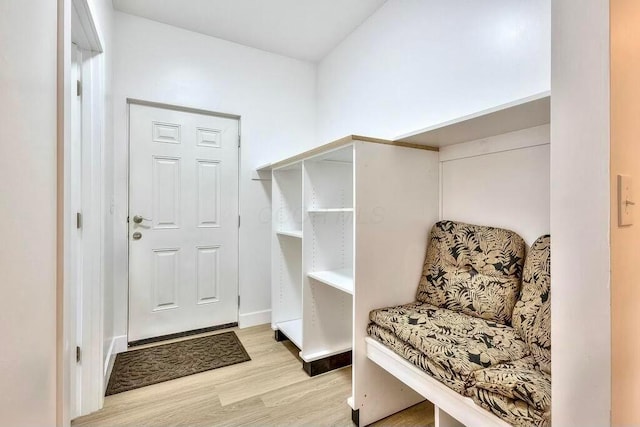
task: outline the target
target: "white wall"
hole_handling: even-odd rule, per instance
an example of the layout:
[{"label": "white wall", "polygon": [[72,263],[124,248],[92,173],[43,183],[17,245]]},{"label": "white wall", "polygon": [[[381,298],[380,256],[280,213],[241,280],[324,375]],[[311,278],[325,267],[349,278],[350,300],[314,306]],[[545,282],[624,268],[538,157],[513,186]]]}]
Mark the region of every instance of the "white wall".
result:
[{"label": "white wall", "polygon": [[513,1],[506,0],[471,1],[467,0],[389,0],[318,65],[318,133],[321,143],[352,133],[389,138],[444,121],[549,90],[550,60],[550,0]]},{"label": "white wall", "polygon": [[0,118],[0,209],[2,213],[0,255],[3,307],[0,311],[0,423],[15,426],[40,426],[56,424],[56,207],[57,202],[56,133],[57,5],[55,1],[20,0],[0,2]]},{"label": "white wall", "polygon": [[545,125],[481,140],[444,147],[440,150],[441,172],[441,218],[510,229],[522,236],[530,246],[537,237],[550,232],[550,145],[549,125]]},{"label": "white wall", "polygon": [[251,171],[261,164],[311,147],[315,140],[315,68],[313,64],[284,57],[121,13],[116,12],[114,39],[114,185],[115,208],[114,229],[114,281],[115,335],[125,334],[127,324],[127,145],[127,120],[126,97],[135,98],[241,115],[242,146],[241,152],[240,205],[242,224],[240,232],[240,266],[241,324],[254,320],[264,323],[269,321],[270,299],[270,183],[251,181]]},{"label": "white wall", "polygon": [[610,220],[609,153],[609,0],[586,0],[578,2],[554,1],[552,29],[551,112],[551,218],[553,282],[552,315],[552,363],[553,426],[610,426],[611,392],[610,252],[609,245]]}]

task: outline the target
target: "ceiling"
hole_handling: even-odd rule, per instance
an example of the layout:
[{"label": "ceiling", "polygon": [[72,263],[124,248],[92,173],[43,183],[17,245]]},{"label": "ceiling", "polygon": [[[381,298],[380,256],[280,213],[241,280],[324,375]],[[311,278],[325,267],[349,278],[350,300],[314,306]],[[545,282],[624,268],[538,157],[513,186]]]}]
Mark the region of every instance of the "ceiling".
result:
[{"label": "ceiling", "polygon": [[320,60],[379,8],[387,0],[113,0],[114,7],[120,11],[200,33],[286,56],[315,62]]}]

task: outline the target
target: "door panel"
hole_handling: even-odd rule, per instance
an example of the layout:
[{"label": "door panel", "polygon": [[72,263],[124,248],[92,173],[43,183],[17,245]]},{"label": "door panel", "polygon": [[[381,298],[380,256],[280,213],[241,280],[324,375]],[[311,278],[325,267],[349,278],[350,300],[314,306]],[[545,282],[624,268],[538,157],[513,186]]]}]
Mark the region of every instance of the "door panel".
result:
[{"label": "door panel", "polygon": [[[238,120],[141,105],[130,104],[129,278],[129,342],[137,340],[229,323],[237,322],[238,254]],[[134,239],[134,233],[140,233],[140,240]]]}]

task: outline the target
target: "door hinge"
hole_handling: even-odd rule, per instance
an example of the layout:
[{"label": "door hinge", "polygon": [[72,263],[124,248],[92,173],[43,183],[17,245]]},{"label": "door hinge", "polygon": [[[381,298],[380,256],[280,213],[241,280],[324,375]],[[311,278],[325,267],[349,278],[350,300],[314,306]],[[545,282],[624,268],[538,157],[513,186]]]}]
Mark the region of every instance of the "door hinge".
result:
[{"label": "door hinge", "polygon": [[238,219],[238,228],[240,228],[241,222],[241,217],[239,214]]},{"label": "door hinge", "polygon": [[241,147],[241,135],[238,135],[238,147]]},{"label": "door hinge", "polygon": [[76,214],[76,227],[77,229],[81,229],[82,227],[82,222],[83,218],[82,217],[82,213],[78,212]]},{"label": "door hinge", "polygon": [[76,362],[79,363],[80,363],[81,359],[81,348],[78,346],[76,346]]},{"label": "door hinge", "polygon": [[238,307],[240,307],[240,295],[238,295]]},{"label": "door hinge", "polygon": [[77,80],[77,87],[76,85],[77,92],[76,92],[78,97],[81,97],[82,95],[82,82],[79,80]]}]

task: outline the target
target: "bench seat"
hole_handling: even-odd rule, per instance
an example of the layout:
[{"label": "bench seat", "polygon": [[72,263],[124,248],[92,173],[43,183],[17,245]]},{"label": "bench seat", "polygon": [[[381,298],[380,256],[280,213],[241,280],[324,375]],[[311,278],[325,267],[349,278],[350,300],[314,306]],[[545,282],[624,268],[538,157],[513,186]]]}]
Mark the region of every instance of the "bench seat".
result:
[{"label": "bench seat", "polygon": [[[372,344],[378,342],[444,385],[438,392],[432,385],[411,380],[411,386],[429,400],[445,402],[452,417],[473,426],[485,423],[495,424],[491,417],[497,417],[504,422],[517,427],[549,427],[551,419],[551,382],[550,235],[542,236],[534,242],[525,260],[525,243],[518,235],[510,231],[443,220],[435,224],[431,232],[421,280],[418,286],[417,302],[372,310],[369,315],[370,322],[368,326],[370,358],[384,367],[387,362],[407,381],[406,368]],[[443,397],[431,395],[434,391],[441,393],[445,386],[459,394],[462,409],[458,410],[448,391]]]},{"label": "bench seat", "polygon": [[406,305],[373,310],[370,314],[369,334],[392,347],[397,348],[393,343],[395,340],[410,345],[424,356],[423,364],[430,367],[439,378],[446,379],[447,385],[459,392],[464,391],[464,384],[474,371],[529,356],[528,347],[512,327],[419,302]]}]

